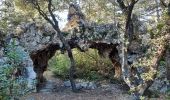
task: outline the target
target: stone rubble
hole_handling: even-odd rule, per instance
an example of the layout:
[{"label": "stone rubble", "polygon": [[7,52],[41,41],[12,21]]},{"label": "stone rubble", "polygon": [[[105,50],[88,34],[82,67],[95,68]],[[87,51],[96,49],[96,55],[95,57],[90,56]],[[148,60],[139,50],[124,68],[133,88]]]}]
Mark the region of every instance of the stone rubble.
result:
[{"label": "stone rubble", "polygon": [[[78,82],[76,83],[76,87],[79,89],[83,89],[81,88],[86,89],[90,89],[88,90],[92,89],[96,89],[97,88],[97,84],[96,86],[95,82],[83,81],[85,82]],[[71,85],[70,81],[64,81],[63,85],[66,87],[71,87]]]}]

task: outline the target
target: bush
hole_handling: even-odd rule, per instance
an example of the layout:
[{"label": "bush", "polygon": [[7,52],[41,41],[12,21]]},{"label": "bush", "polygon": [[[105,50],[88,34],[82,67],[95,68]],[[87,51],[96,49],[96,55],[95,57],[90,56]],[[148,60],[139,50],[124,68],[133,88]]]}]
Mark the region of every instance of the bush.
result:
[{"label": "bush", "polygon": [[0,91],[1,89],[0,94],[0,100],[8,100],[18,98],[18,97],[23,95],[27,93],[28,91],[27,85],[27,81],[25,77],[23,76],[17,76],[16,73],[20,70],[23,74],[25,71],[23,67],[24,66],[21,66],[22,59],[24,55],[23,54],[23,53],[19,51],[19,49],[15,46],[15,42],[12,42],[12,44],[7,46],[7,48],[6,55],[5,55],[7,59],[3,64],[0,64]]},{"label": "bush", "polygon": [[[76,49],[73,49],[73,53],[76,63],[76,70],[75,77],[78,78],[82,78],[88,80],[98,80],[102,79],[106,77],[110,77],[111,74],[109,73],[113,72],[112,67],[113,69],[111,61],[107,58],[102,58],[98,55],[98,51],[93,49],[90,49],[86,52],[81,52]],[[70,63],[69,59],[66,54],[59,54],[59,52],[57,52],[55,56],[49,61],[49,65],[52,69],[55,75],[65,79],[66,78],[68,78],[69,73],[68,75],[70,64]]]},{"label": "bush", "polygon": [[66,54],[59,54],[59,52],[57,52],[55,56],[49,61],[49,65],[53,72],[55,76],[57,76],[63,78],[63,79],[68,78],[69,70],[70,63],[69,59]]},{"label": "bush", "polygon": [[73,53],[74,53],[74,57],[76,61],[76,66],[78,70],[77,69],[77,74],[79,78],[84,78],[88,80],[99,80],[105,77],[109,77],[108,76],[111,70],[112,66],[111,61],[107,58],[103,58],[99,56],[98,51],[94,49],[90,49],[86,52],[79,52],[79,51],[75,49]]}]

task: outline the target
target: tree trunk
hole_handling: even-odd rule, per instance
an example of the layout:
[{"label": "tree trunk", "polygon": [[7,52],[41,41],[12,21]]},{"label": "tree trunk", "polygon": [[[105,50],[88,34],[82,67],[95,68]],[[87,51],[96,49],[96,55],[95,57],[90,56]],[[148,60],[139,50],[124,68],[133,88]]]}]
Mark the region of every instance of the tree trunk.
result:
[{"label": "tree trunk", "polygon": [[168,49],[167,48],[166,55],[166,75],[168,83],[167,88],[170,89],[170,50]]},{"label": "tree trunk", "polygon": [[30,2],[34,5],[34,7],[45,20],[51,24],[51,25],[54,29],[58,35],[58,36],[62,43],[64,48],[66,48],[71,64],[70,69],[69,76],[73,92],[77,92],[76,86],[73,78],[74,73],[75,69],[75,61],[73,57],[72,51],[70,45],[69,46],[68,42],[64,37],[60,29],[59,28],[58,22],[52,10],[53,9],[52,6],[52,0],[48,0],[47,3],[48,1],[48,11],[51,17],[50,19],[47,14],[45,14],[47,13],[43,11],[40,6],[38,0],[34,0]]},{"label": "tree trunk", "polygon": [[57,26],[55,25],[56,26],[52,25],[53,27],[57,32],[59,36],[59,37],[67,51],[69,59],[70,59],[71,64],[69,72],[69,77],[73,92],[77,92],[76,86],[74,80],[73,75],[74,77],[75,69],[75,62],[72,52],[70,45],[68,43],[65,39],[63,35],[58,26],[57,24]]}]

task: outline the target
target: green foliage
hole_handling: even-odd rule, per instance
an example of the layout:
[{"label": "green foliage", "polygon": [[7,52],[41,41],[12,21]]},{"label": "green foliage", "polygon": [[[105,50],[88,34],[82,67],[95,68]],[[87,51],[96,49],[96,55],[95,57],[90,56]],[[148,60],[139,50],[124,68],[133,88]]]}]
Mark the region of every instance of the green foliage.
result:
[{"label": "green foliage", "polygon": [[0,20],[0,27],[5,30],[6,30],[8,25],[7,22],[7,18],[3,18],[3,20]]},{"label": "green foliage", "polygon": [[0,29],[5,35],[9,33],[10,30],[10,32],[15,30],[16,26],[20,24],[22,22],[24,22],[28,20],[28,16],[25,16],[19,12],[17,13],[15,8],[14,5],[13,0],[7,0],[3,2],[2,3],[0,6],[1,6],[0,11],[1,16],[0,17]]},{"label": "green foliage", "polygon": [[16,12],[19,12],[26,16],[26,17],[33,18],[37,15],[38,11],[37,13],[36,9],[34,9],[32,5],[26,2],[26,0],[14,0],[14,1]]},{"label": "green foliage", "polygon": [[19,96],[23,95],[28,91],[25,88],[27,84],[27,83],[23,77],[14,78],[14,74],[13,76],[14,71],[16,71],[16,68],[10,65],[8,66],[0,66],[0,82],[1,80],[0,86],[0,90],[3,90],[1,91],[0,92],[0,99],[3,100],[8,100],[13,98],[17,98]]},{"label": "green foliage", "polygon": [[166,99],[169,100],[170,98],[170,90],[169,88],[166,92]]},{"label": "green foliage", "polygon": [[159,63],[160,66],[166,66],[166,64],[165,60],[161,60]]},{"label": "green foliage", "polygon": [[64,54],[59,54],[59,52],[57,52],[55,56],[49,61],[49,63],[50,69],[51,67],[54,73],[54,75],[55,75],[62,78],[68,78],[69,71],[70,61],[69,63],[69,58]]},{"label": "green foliage", "polygon": [[98,23],[103,23],[108,22],[106,23],[110,22],[109,23],[113,21],[113,16],[115,16],[114,13],[110,13],[114,11],[114,7],[112,5],[109,1],[110,0],[85,0],[87,1],[83,2],[83,7],[81,8],[84,8],[85,13],[88,20],[94,21]]},{"label": "green foliage", "polygon": [[165,23],[162,21],[160,21],[155,28],[151,27],[152,28],[148,30],[150,34],[152,39],[160,36],[162,32],[163,27],[164,29]]},{"label": "green foliage", "polygon": [[110,60],[108,59],[101,58],[98,54],[98,51],[93,49],[90,49],[86,52],[79,52],[78,50],[74,50],[74,57],[76,61],[77,72],[77,76],[80,78],[84,78],[88,80],[98,80],[102,79],[102,77],[108,76],[111,70],[110,70],[112,67]]},{"label": "green foliage", "polygon": [[23,68],[21,67],[23,66],[20,66],[23,55],[22,53],[17,51],[17,49],[15,45],[15,42],[11,43],[13,44],[7,46],[7,50],[6,54],[7,60],[4,64],[1,65],[0,63],[0,91],[1,89],[0,94],[0,100],[7,100],[17,98],[19,96],[24,95],[28,91],[26,87],[27,87],[27,82],[24,76],[20,76],[16,77],[15,74],[18,70],[22,70],[20,71],[25,72]]},{"label": "green foliage", "polygon": [[[14,0],[15,7],[16,11],[22,13],[24,15],[26,16],[24,17],[34,18],[38,18],[40,17],[37,10],[33,7],[35,6],[29,1],[31,0]],[[54,7],[53,11],[59,10],[63,10],[65,8],[66,4],[68,4],[73,1],[75,0],[52,0],[53,5]],[[47,15],[48,13],[48,8],[47,10],[48,6],[47,8],[48,4],[48,1],[46,0],[37,0],[39,4],[39,5],[43,12],[44,11]]]},{"label": "green foliage", "polygon": [[159,31],[162,30],[162,29],[165,24],[163,23],[159,23],[157,26],[157,28]]},{"label": "green foliage", "polygon": [[17,48],[15,46],[15,40],[14,42],[13,40],[12,45],[8,45],[7,48],[8,49],[6,53],[7,56],[9,60],[8,63],[13,64],[11,65],[15,65],[16,66],[14,67],[19,66],[20,62],[21,62],[22,58],[19,53],[18,51],[17,53]]},{"label": "green foliage", "polygon": [[[81,78],[87,80],[100,80],[104,78],[105,77],[109,77],[110,73],[113,72],[112,67],[112,65],[109,59],[103,58],[101,58],[98,54],[97,50],[94,50],[90,49],[89,51],[85,52],[81,52],[74,48],[73,53],[76,63],[76,71],[75,75],[77,78]],[[59,52],[57,52],[55,56],[49,61],[49,65],[52,69],[55,75],[65,79],[66,78],[68,78],[68,74],[70,65],[69,57],[68,59],[67,55],[59,54]]]}]

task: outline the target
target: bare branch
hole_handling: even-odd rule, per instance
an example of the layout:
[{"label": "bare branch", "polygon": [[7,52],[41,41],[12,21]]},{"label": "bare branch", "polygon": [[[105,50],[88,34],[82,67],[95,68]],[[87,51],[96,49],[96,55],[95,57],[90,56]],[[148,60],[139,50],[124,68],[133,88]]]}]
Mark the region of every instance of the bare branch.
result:
[{"label": "bare branch", "polygon": [[117,1],[119,5],[122,10],[122,11],[126,11],[127,7],[124,3],[123,0],[117,0]]},{"label": "bare branch", "polygon": [[42,17],[46,20],[52,25],[54,25],[54,23],[50,20],[46,14],[45,12],[44,14],[44,10],[43,12],[37,0],[31,0],[31,2],[33,5],[36,10],[37,8],[37,10]]},{"label": "bare branch", "polygon": [[130,6],[134,6],[139,0],[131,0],[131,2]]},{"label": "bare branch", "polygon": [[54,24],[58,31],[60,31],[58,26],[58,22],[55,17],[55,16],[52,11],[52,0],[49,0],[48,6],[48,10],[54,22]]},{"label": "bare branch", "polygon": [[[122,1],[124,0],[117,0],[117,2],[119,5],[119,6],[123,12],[127,12],[125,11],[129,10],[133,9],[133,6],[140,0],[131,0],[131,1],[130,5],[129,3],[127,7],[124,2]],[[113,3],[113,0],[108,0],[112,3]],[[131,9],[129,9],[129,8],[130,8]]]}]

